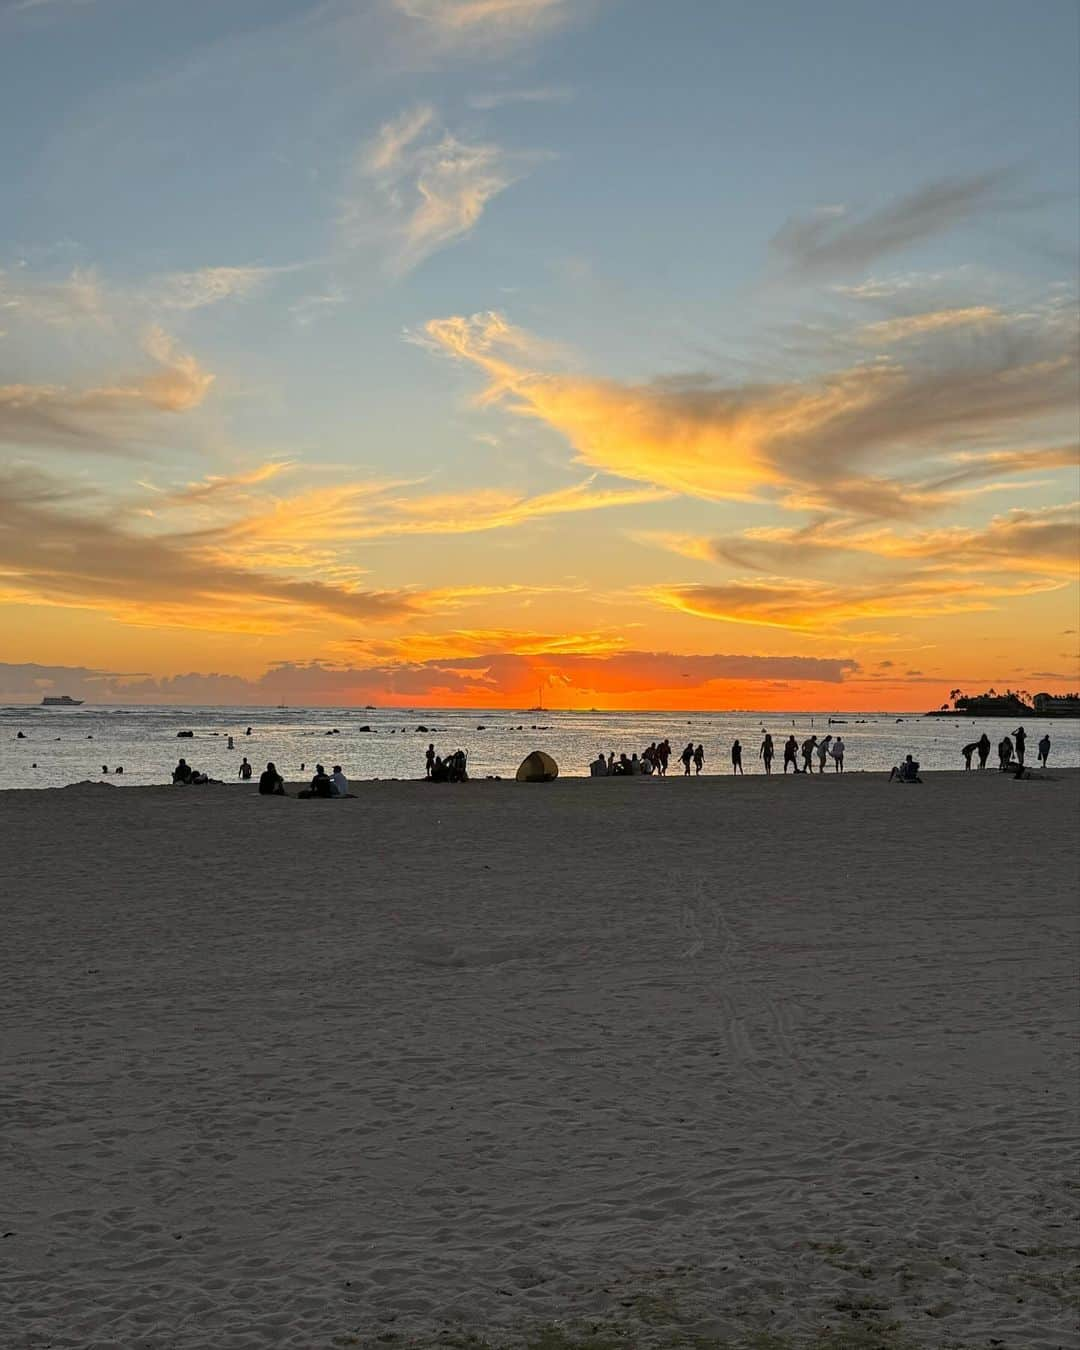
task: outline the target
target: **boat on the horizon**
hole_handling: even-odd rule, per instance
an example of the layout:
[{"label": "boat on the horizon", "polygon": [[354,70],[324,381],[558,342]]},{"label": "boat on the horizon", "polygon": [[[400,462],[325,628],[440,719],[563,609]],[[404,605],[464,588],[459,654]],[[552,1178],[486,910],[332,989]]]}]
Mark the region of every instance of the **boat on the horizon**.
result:
[{"label": "boat on the horizon", "polygon": [[42,706],[54,706],[75,707],[83,705],[84,700],[74,699],[66,695],[61,696],[44,696],[42,700]]}]

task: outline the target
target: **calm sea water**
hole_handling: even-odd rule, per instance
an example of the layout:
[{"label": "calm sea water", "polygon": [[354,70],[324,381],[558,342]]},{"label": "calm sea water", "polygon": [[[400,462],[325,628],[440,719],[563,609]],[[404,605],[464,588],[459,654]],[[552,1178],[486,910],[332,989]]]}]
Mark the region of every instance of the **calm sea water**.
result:
[{"label": "calm sea water", "polygon": [[[758,757],[762,729],[772,732],[778,753],[792,729],[801,740],[813,732],[844,735],[847,771],[885,771],[909,751],[928,770],[962,768],[960,747],[986,731],[993,744],[1015,728],[1015,721],[844,713],[664,713],[598,713],[420,710],[173,708],[101,708],[55,709],[25,706],[0,708],[0,788],[55,787],[91,779],[126,785],[166,783],[179,756],[217,780],[234,781],[243,755],[260,771],[272,759],[289,781],[312,774],[315,763],[340,764],[351,779],[423,777],[425,747],[433,740],[439,753],[465,748],[472,776],[512,776],[523,757],[532,749],[543,748],[555,758],[564,776],[585,775],[598,750],[632,753],[667,735],[676,756],[689,739],[705,746],[705,773],[729,773],[731,741],[741,739],[746,772],[762,772]],[[1028,721],[1028,763],[1035,761],[1035,744],[1046,729],[1052,737],[1051,766],[1080,766],[1080,720]],[[179,730],[192,730],[193,738],[177,739]]]}]

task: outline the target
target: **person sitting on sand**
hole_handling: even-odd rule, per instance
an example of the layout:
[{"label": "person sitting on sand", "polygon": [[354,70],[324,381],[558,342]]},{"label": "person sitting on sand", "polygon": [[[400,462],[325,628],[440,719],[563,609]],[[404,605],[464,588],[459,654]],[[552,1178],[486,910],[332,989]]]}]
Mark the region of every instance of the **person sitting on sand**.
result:
[{"label": "person sitting on sand", "polygon": [[1051,739],[1048,732],[1038,741],[1038,762],[1041,767],[1046,768],[1051,746]]},{"label": "person sitting on sand", "polygon": [[316,772],[311,781],[311,786],[298,794],[299,798],[310,799],[314,798],[323,799],[330,799],[335,795],[332,781],[321,764],[316,764]]},{"label": "person sitting on sand", "polygon": [[278,772],[273,762],[268,762],[265,771],[259,776],[258,791],[260,795],[276,795],[285,796],[284,780]]},{"label": "person sitting on sand", "polygon": [[812,756],[817,743],[816,735],[812,735],[802,743],[801,750],[803,761],[803,768],[802,772],[812,775],[813,771],[812,766]]},{"label": "person sitting on sand", "polygon": [[639,769],[642,776],[651,776],[655,771],[655,762],[647,753],[642,755],[639,761]]},{"label": "person sitting on sand", "polygon": [[607,760],[601,750],[594,761],[590,762],[589,769],[591,777],[603,777],[608,776],[608,771]]},{"label": "person sitting on sand", "polygon": [[336,795],[340,797],[345,797],[349,795],[349,786],[347,778],[343,773],[340,765],[334,765],[333,768],[331,778]]},{"label": "person sitting on sand", "polygon": [[908,753],[901,765],[892,767],[888,781],[892,782],[894,778],[903,783],[919,783],[923,781],[918,777],[919,762],[913,760],[912,754]]},{"label": "person sitting on sand", "polygon": [[173,784],[190,784],[192,779],[192,770],[183,757],[181,757],[177,765],[172,772],[172,780]]},{"label": "person sitting on sand", "polygon": [[759,749],[759,758],[763,761],[765,772],[767,776],[771,776],[771,765],[775,754],[772,736],[767,733],[763,733],[764,738]]},{"label": "person sitting on sand", "polygon": [[973,742],[963,746],[961,752],[964,759],[965,768],[966,772],[972,769],[972,757],[974,753],[979,747],[979,742]]},{"label": "person sitting on sand", "polygon": [[786,776],[789,763],[796,774],[800,772],[798,765],[798,743],[794,734],[791,734],[785,743],[784,748],[784,753],[783,770]]},{"label": "person sitting on sand", "polygon": [[979,763],[979,769],[984,770],[986,766],[991,748],[991,741],[984,730],[977,743]]},{"label": "person sitting on sand", "polygon": [[742,755],[742,749],[740,740],[736,739],[733,743],[731,749],[731,757],[733,774],[743,774]]},{"label": "person sitting on sand", "polygon": [[246,782],[250,780],[253,773],[253,768],[245,756],[238,771],[238,775],[242,780]]}]

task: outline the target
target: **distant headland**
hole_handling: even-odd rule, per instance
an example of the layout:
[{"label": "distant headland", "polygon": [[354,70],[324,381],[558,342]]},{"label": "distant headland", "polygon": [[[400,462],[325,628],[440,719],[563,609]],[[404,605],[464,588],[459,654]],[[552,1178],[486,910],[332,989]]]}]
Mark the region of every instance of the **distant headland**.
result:
[{"label": "distant headland", "polygon": [[924,715],[932,717],[955,716],[1013,718],[1080,718],[1080,693],[1053,695],[1044,692],[1031,695],[1026,691],[1007,690],[1002,694],[992,688],[981,694],[969,695],[958,689],[950,691],[950,702]]}]

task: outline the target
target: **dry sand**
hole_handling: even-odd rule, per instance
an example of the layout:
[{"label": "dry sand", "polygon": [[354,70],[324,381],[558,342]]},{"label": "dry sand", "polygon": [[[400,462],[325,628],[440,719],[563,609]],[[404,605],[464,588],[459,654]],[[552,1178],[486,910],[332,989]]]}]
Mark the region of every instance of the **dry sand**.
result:
[{"label": "dry sand", "polygon": [[0,1345],[14,1347],[314,1347],[456,1343],[469,1331],[492,1343],[679,1345],[1001,1346],[1016,1350],[1077,1345],[1077,830],[1080,772],[1035,783],[987,775],[936,775],[914,788],[853,774],[837,779],[359,785],[354,802],[263,801],[248,788],[128,789],[99,786],[0,795],[2,1090],[0,1102]]}]

